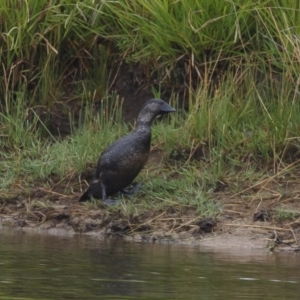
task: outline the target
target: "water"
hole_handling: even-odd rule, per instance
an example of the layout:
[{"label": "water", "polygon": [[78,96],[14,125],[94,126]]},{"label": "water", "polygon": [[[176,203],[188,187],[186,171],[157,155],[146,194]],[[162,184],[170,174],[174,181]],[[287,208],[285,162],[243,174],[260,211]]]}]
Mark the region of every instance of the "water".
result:
[{"label": "water", "polygon": [[300,285],[300,256],[294,253],[272,254],[263,251],[209,252],[203,252],[196,248],[183,246],[129,243],[118,240],[106,240],[100,241],[90,237],[60,237],[48,235],[34,235],[22,232],[0,231],[0,299],[134,299],[262,299],[299,299]]}]

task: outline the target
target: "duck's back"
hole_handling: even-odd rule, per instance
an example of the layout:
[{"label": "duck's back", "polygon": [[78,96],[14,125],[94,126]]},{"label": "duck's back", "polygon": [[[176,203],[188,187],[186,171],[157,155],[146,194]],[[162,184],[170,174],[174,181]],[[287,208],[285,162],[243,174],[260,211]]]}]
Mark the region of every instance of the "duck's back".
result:
[{"label": "duck's back", "polygon": [[101,182],[105,185],[107,197],[108,196],[118,192],[132,183],[132,182],[139,173],[146,163],[148,159],[150,150],[151,132],[149,131],[139,131],[137,130],[121,138],[108,147],[102,154],[98,161],[96,173],[96,178],[100,178]]}]

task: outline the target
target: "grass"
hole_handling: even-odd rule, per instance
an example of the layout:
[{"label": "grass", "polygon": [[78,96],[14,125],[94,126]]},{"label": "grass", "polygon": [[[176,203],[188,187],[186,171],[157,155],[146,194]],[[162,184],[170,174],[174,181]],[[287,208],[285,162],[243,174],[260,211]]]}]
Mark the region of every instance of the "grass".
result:
[{"label": "grass", "polygon": [[[286,100],[284,92],[277,94],[270,92],[270,98],[261,103],[262,97],[256,88],[243,91],[246,84],[255,87],[251,75],[246,74],[243,78],[244,85],[238,84],[237,79],[233,77],[226,78],[218,84],[221,91],[210,95],[208,86],[201,86],[191,93],[193,108],[188,111],[182,111],[154,124],[153,129],[153,148],[162,149],[167,163],[163,166],[150,168],[138,177],[144,184],[142,191],[128,201],[124,200],[121,211],[125,216],[134,215],[154,207],[158,210],[165,210],[169,207],[175,207],[179,211],[184,211],[191,206],[199,214],[206,217],[215,217],[220,214],[220,206],[213,200],[215,192],[220,184],[229,187],[232,193],[236,193],[268,176],[274,176],[288,165],[291,153],[288,142],[298,149],[296,137],[300,134],[296,120],[299,109],[297,100],[281,103]],[[101,114],[94,114],[93,106],[87,103],[84,113],[81,117],[81,126],[77,129],[70,124],[73,134],[65,138],[49,136],[48,140],[42,137],[41,130],[46,127],[35,113],[30,121],[25,121],[29,110],[23,110],[23,98],[19,99],[18,109],[7,114],[1,114],[7,133],[2,140],[1,163],[2,169],[6,170],[1,189],[3,194],[9,193],[13,186],[19,185],[31,189],[40,179],[49,188],[57,181],[69,181],[64,193],[71,193],[80,188],[81,174],[89,167],[94,167],[99,155],[107,145],[131,129],[122,121],[120,99],[113,94],[101,101]],[[174,92],[170,102],[180,110],[177,104],[178,97]],[[289,85],[287,84],[282,87],[288,90]],[[243,93],[243,104],[239,99]],[[297,99],[295,93],[292,99]]]},{"label": "grass", "polygon": [[219,212],[218,204],[209,196],[209,191],[205,189],[199,170],[196,166],[190,166],[188,167],[179,167],[181,168],[172,167],[167,169],[159,170],[159,173],[154,175],[150,170],[147,175],[143,174],[140,179],[144,184],[142,191],[134,197],[130,197],[130,201],[126,201],[126,213],[127,215],[140,213],[140,210],[150,210],[154,207],[158,210],[165,210],[169,207],[172,207],[180,212],[186,211],[189,207],[193,207],[196,213],[197,213],[204,217],[215,217]]},{"label": "grass", "polygon": [[115,76],[120,64],[136,62],[142,65],[148,76],[160,76],[159,84],[177,86],[191,78],[195,79],[194,86],[200,82],[209,83],[222,70],[228,69],[228,64],[233,63],[238,67],[244,65],[250,60],[253,64],[253,68],[263,72],[279,71],[295,77],[299,72],[297,61],[299,61],[298,39],[299,31],[299,6],[297,2],[273,0],[261,3],[250,1],[225,2],[220,0],[212,3],[208,1],[196,2],[192,0],[182,1],[165,1],[155,0],[148,3],[142,0],[130,1],[107,1],[98,4],[91,0],[72,1],[66,0],[54,3],[43,0],[37,4],[31,0],[20,3],[2,1],[0,2],[2,18],[0,24],[2,30],[0,55],[3,62],[0,74],[4,79],[0,87],[0,92],[3,96],[6,109],[13,104],[15,93],[22,89],[28,93],[27,103],[50,106],[63,98],[67,87],[76,97],[81,97],[74,90],[83,82],[90,81],[89,91],[101,99],[105,94]]},{"label": "grass", "polygon": [[[269,99],[261,102],[262,97],[256,88],[244,91],[245,85],[239,85],[234,77],[229,77],[219,82],[219,89],[223,91],[210,94],[207,86],[201,86],[191,93],[193,109],[176,113],[161,121],[154,122],[153,131],[153,149],[163,149],[166,164],[159,166],[148,167],[138,178],[143,184],[143,190],[129,200],[125,199],[119,209],[125,217],[136,215],[153,208],[159,211],[172,207],[180,213],[190,208],[203,217],[215,217],[221,214],[220,206],[214,199],[216,190],[223,185],[233,193],[237,193],[268,176],[274,176],[289,164],[290,148],[286,141],[291,141],[294,147],[298,147],[296,138],[299,134],[296,118],[298,101],[281,102],[285,101],[285,93],[271,94]],[[25,120],[29,111],[23,109],[23,98],[19,99],[18,109],[7,114],[1,114],[7,133],[2,140],[1,165],[6,172],[1,187],[3,195],[10,194],[12,187],[20,185],[28,190],[33,189],[37,181],[50,189],[57,182],[68,182],[63,193],[72,194],[82,188],[80,175],[89,167],[94,167],[99,155],[107,145],[131,129],[122,121],[120,99],[114,94],[102,100],[101,114],[94,114],[93,106],[88,103],[81,118],[81,124],[79,128],[72,127],[72,119],[70,123],[73,134],[65,138],[51,136],[47,139],[41,137],[41,130],[46,127],[35,113],[30,122]],[[244,75],[244,82],[255,87],[250,75]],[[174,93],[171,98],[172,105],[176,106],[178,96]],[[238,100],[243,92],[244,105]],[[288,83],[283,86],[288,91]],[[12,149],[11,153],[5,149]],[[295,100],[297,95],[292,95]]]},{"label": "grass", "polygon": [[[53,2],[45,1],[30,1],[16,2],[18,9],[12,9],[12,3],[0,0],[2,17],[0,23],[2,30],[0,52],[1,61],[0,76],[4,79],[0,85],[0,127],[1,131],[0,150],[0,168],[3,179],[0,183],[0,194],[6,198],[17,185],[31,189],[39,183],[49,187],[58,182],[67,182],[65,193],[79,192],[82,172],[94,166],[101,151],[114,140],[129,131],[134,125],[124,124],[122,118],[122,99],[113,88],[118,78],[128,69],[134,78],[130,83],[137,92],[143,89],[151,90],[154,96],[164,98],[166,94],[177,112],[162,122],[157,122],[153,128],[153,149],[163,149],[165,162],[162,166],[148,169],[138,178],[144,182],[144,189],[130,201],[124,201],[122,211],[124,215],[134,214],[154,207],[159,211],[175,206],[179,211],[191,207],[202,216],[217,216],[221,207],[213,200],[214,192],[223,184],[233,193],[237,193],[267,177],[276,178],[278,173],[296,177],[300,146],[299,115],[300,111],[299,74],[300,51],[299,34],[300,26],[298,2],[273,0],[261,3],[250,1],[160,1],[106,1],[99,3],[90,0]],[[72,101],[83,106],[78,118],[70,113],[69,124],[71,134],[66,137],[51,134],[46,122],[38,112],[39,107],[52,112],[58,103],[70,108]],[[95,114],[95,103],[99,103],[99,113]]]},{"label": "grass", "polygon": [[282,207],[277,207],[275,210],[275,218],[280,221],[284,221],[293,220],[300,216],[298,211],[297,211],[285,209]]}]

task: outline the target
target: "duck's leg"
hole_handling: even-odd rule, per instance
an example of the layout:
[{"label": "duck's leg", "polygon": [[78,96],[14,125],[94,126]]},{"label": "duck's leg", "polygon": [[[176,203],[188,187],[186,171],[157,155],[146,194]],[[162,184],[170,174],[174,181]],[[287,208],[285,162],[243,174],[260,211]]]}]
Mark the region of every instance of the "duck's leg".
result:
[{"label": "duck's leg", "polygon": [[101,184],[102,196],[102,200],[103,204],[105,204],[107,206],[113,206],[119,203],[121,201],[119,200],[109,199],[107,198],[105,185],[102,182]]},{"label": "duck's leg", "polygon": [[141,187],[141,183],[134,183],[132,188],[125,188],[120,191],[123,194],[127,195],[131,195],[137,192]]}]

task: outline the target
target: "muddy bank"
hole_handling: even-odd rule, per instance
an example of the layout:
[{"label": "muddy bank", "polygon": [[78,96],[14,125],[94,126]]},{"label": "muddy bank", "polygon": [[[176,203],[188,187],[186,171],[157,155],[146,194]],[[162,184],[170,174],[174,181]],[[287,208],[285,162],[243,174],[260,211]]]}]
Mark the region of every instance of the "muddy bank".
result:
[{"label": "muddy bank", "polygon": [[[192,206],[184,210],[175,207],[171,207],[163,211],[151,210],[144,211],[137,215],[124,216],[119,209],[110,210],[102,206],[101,202],[84,204],[77,202],[81,192],[76,191],[71,195],[63,193],[63,183],[53,185],[52,190],[44,187],[37,187],[28,194],[20,187],[15,187],[18,191],[17,196],[0,200],[0,228],[8,228],[54,234],[84,234],[102,238],[106,236],[120,236],[131,241],[157,243],[176,243],[192,245],[201,245],[221,249],[228,248],[245,249],[265,249],[271,251],[300,251],[300,245],[298,241],[300,236],[300,220],[299,216],[291,220],[276,220],[274,209],[279,201],[270,186],[260,187],[256,186],[247,190],[247,197],[252,196],[252,201],[245,201],[245,193],[234,195],[228,191],[214,192],[213,197],[220,205],[220,215],[214,220],[204,218],[196,214]],[[294,211],[300,211],[299,202],[299,193],[296,182],[294,186],[290,184],[288,193],[285,199],[279,200]],[[129,197],[122,201],[130,201]]]},{"label": "muddy bank", "polygon": [[[201,217],[193,215],[183,215],[179,216],[166,212],[149,212],[148,216],[140,216],[129,219],[107,213],[104,209],[100,209],[91,211],[76,204],[72,205],[53,204],[50,208],[29,211],[24,207],[20,207],[14,211],[10,208],[10,212],[6,208],[0,218],[0,229],[5,228],[9,228],[46,234],[63,235],[84,234],[98,238],[119,236],[129,241],[141,242],[182,244],[191,245],[200,245],[217,249],[253,249],[264,249],[270,251],[276,250],[300,251],[300,244],[295,239],[291,230],[279,227],[269,222],[259,223],[255,223],[250,220],[237,218],[234,222],[226,221],[226,217],[211,223],[211,220],[203,220],[199,221]],[[206,228],[206,226],[202,229],[201,223],[215,224],[210,229]]]}]

